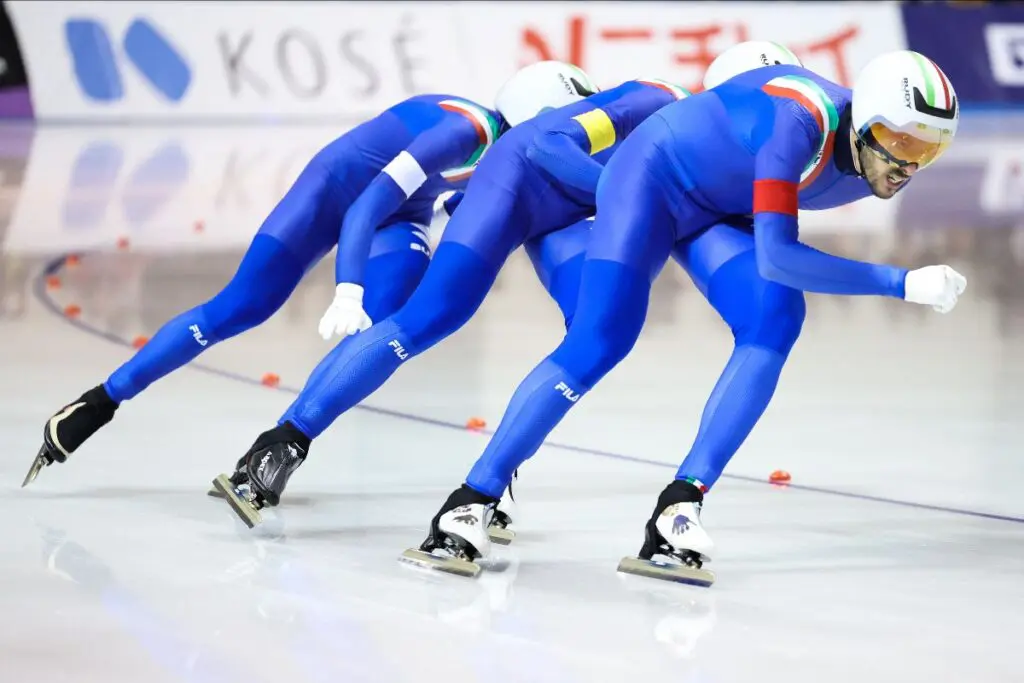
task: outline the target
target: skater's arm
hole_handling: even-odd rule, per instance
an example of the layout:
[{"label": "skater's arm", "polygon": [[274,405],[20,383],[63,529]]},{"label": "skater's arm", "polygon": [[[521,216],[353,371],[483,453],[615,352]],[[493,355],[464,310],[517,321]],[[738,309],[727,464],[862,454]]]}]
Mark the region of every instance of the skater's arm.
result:
[{"label": "skater's arm", "polygon": [[422,186],[427,177],[458,166],[470,158],[481,146],[479,131],[468,119],[461,117],[448,117],[439,124],[418,136],[407,149],[396,156],[368,186],[346,212],[340,232],[336,262],[336,282],[362,285],[365,265],[367,261],[376,229]]},{"label": "skater's arm", "polygon": [[842,295],[876,295],[903,298],[903,286],[906,270],[888,265],[878,265],[851,260],[824,253],[798,242],[798,188],[802,171],[817,152],[821,133],[816,120],[800,105],[793,103],[788,107],[778,109],[775,127],[771,135],[756,154],[753,205],[756,254],[759,273],[766,279],[796,289],[812,292]]},{"label": "skater's arm", "polygon": [[592,157],[622,141],[641,122],[658,109],[684,96],[686,91],[678,87],[674,92],[666,85],[662,86],[649,82],[630,81],[616,88],[593,95],[587,101],[593,104],[593,108],[574,117],[562,125],[538,135],[527,150],[528,158],[561,183],[588,194],[594,194],[603,166]]},{"label": "skater's arm", "polygon": [[464,191],[456,191],[447,196],[441,203],[439,210],[443,211],[446,217],[450,218],[464,197]]}]

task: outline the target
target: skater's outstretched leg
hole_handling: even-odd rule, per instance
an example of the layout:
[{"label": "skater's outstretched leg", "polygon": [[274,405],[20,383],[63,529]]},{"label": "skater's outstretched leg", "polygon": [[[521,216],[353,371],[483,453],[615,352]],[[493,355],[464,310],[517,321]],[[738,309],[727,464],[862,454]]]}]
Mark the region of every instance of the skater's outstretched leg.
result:
[{"label": "skater's outstretched leg", "polygon": [[399,310],[361,333],[345,338],[316,367],[298,397],[281,418],[279,424],[289,421],[310,438],[316,438],[342,414],[374,392],[387,381],[403,362],[424,352],[462,327],[481,305],[509,254],[523,242],[524,222],[516,205],[516,194],[495,186],[466,197],[447,226],[441,242],[419,285]]},{"label": "skater's outstretched leg", "polygon": [[[666,262],[675,241],[676,222],[655,179],[645,173],[630,172],[614,182],[602,182],[598,192],[599,211],[594,222],[581,271],[578,295],[570,326],[560,345],[527,376],[514,393],[498,428],[466,479],[468,486],[481,493],[498,498],[510,482],[514,471],[537,451],[543,441],[580,398],[628,354],[636,342],[645,321],[651,284]],[[621,163],[614,156],[605,173]]]},{"label": "skater's outstretched leg", "polygon": [[181,314],[164,325],[130,360],[115,371],[103,385],[110,399],[118,403],[134,397],[154,382],[186,364],[208,348],[264,322],[287,300],[304,273],[306,264],[300,262],[289,248],[273,237],[257,234],[230,283],[209,301]]},{"label": "skater's outstretched leg", "polygon": [[705,491],[712,487],[760,418],[772,398],[785,362],[800,333],[805,315],[803,292],[765,280],[758,271],[752,234],[741,225],[718,224],[690,242],[679,245],[674,254],[732,331],[735,342],[734,350],[706,405],[695,442],[679,469],[675,478],[689,481]]},{"label": "skater's outstretched leg", "polygon": [[229,283],[209,301],[178,316],[167,323],[127,362],[115,371],[106,382],[52,416],[44,428],[44,442],[24,483],[35,478],[42,467],[57,462],[62,462],[113,417],[113,412],[121,402],[133,398],[152,383],[188,363],[209,347],[262,323],[286,301],[308,268],[326,253],[335,243],[341,201],[332,196],[331,181],[321,166],[310,164],[264,222]]},{"label": "skater's outstretched leg", "polygon": [[[364,309],[373,321],[386,318],[402,306],[418,285],[430,261],[429,245],[422,228],[410,223],[397,223],[378,230],[374,237],[370,257],[365,270],[365,288]],[[228,481],[237,488],[248,481],[247,455],[239,459]],[[220,491],[215,487],[208,492],[211,496],[222,497]]]},{"label": "skater's outstretched leg", "polygon": [[[715,546],[702,525],[700,516],[705,495],[758,421],[770,401],[786,359],[801,330],[805,311],[803,293],[765,280],[758,272],[752,234],[747,223],[739,222],[717,224],[695,238],[679,243],[672,253],[733,332],[735,349],[705,408],[696,440],[673,480],[662,493],[645,528],[645,541],[637,558],[625,558],[620,565],[621,571],[700,585],[710,585],[715,577],[701,566],[711,559]],[[667,564],[651,562],[657,555],[678,561]]]},{"label": "skater's outstretched leg", "polygon": [[570,327],[576,310],[582,270],[593,222],[593,218],[580,221],[568,227],[531,239],[524,244],[525,250],[542,285],[559,307],[564,319],[566,330]]}]

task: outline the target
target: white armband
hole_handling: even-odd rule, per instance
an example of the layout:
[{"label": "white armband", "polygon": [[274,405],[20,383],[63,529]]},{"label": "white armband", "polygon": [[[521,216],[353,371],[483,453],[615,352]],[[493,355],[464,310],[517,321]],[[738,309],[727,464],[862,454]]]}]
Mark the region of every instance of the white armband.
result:
[{"label": "white armband", "polygon": [[383,168],[383,172],[392,178],[405,194],[407,198],[423,185],[427,177],[417,160],[406,151],[402,152]]}]

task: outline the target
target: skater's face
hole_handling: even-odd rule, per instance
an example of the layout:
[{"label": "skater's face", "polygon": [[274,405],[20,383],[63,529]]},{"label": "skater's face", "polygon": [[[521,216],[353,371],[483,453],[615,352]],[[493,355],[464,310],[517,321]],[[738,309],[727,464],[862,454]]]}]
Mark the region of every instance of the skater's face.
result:
[{"label": "skater's face", "polygon": [[891,161],[867,145],[861,145],[857,153],[860,168],[863,176],[868,183],[873,194],[877,197],[884,199],[891,198],[906,185],[912,175],[918,171],[918,165],[914,163],[906,164],[898,164]]}]

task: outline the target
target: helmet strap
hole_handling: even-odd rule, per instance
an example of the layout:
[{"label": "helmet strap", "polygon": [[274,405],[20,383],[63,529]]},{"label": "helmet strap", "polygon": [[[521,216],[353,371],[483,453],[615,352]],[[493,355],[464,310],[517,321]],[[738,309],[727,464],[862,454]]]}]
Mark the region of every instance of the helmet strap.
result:
[{"label": "helmet strap", "polygon": [[837,168],[844,174],[863,178],[862,171],[858,170],[859,154],[862,142],[853,129],[851,118],[851,106],[847,105],[841,113],[837,131],[843,131],[845,135],[845,144],[836,144],[833,153],[833,158]]}]

